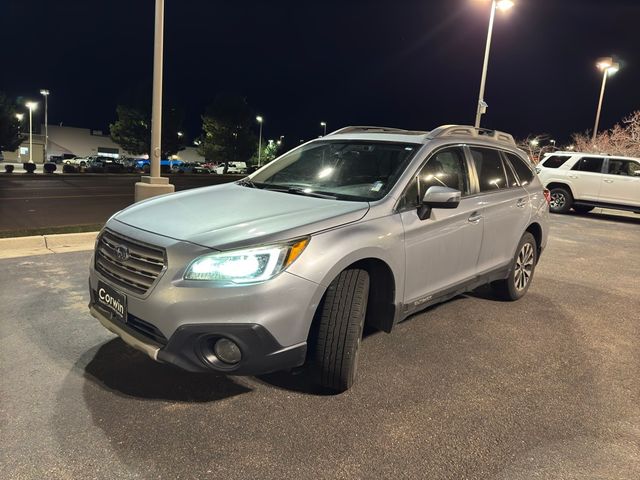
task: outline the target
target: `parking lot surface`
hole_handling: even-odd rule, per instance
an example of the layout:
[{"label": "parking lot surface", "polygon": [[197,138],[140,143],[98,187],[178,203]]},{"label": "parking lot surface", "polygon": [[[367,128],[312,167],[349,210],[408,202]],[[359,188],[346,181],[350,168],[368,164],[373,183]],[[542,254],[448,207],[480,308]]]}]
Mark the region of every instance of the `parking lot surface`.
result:
[{"label": "parking lot surface", "polygon": [[281,373],[262,377],[235,378],[214,374],[190,374],[153,362],[111,335],[88,314],[87,269],[90,252],[60,254],[0,261],[0,479],[161,479],[404,478],[429,479],[640,479],[640,215],[552,216],[552,234],[527,297],[516,303],[497,302],[484,290],[462,296],[413,317],[399,325],[392,334],[374,333],[363,340],[357,383],[351,391],[337,396],[324,395],[307,383],[304,376]]}]

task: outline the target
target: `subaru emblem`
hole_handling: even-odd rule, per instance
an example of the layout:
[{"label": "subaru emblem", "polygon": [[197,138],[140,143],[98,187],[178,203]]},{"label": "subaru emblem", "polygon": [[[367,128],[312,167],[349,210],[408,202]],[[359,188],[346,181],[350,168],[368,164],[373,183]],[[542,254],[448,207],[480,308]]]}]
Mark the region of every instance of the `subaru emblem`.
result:
[{"label": "subaru emblem", "polygon": [[127,247],[120,245],[118,245],[115,249],[115,255],[118,260],[122,262],[127,260],[129,257],[129,251]]}]

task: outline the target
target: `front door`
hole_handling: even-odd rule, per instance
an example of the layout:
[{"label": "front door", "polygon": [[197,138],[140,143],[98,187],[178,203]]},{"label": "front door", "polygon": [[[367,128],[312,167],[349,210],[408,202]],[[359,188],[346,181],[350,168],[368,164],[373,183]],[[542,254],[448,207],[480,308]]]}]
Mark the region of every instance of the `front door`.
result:
[{"label": "front door", "polygon": [[[470,191],[468,170],[462,147],[450,147],[436,152],[429,158],[405,193],[400,205],[400,213],[405,231],[406,271],[404,302],[411,308],[427,302],[440,293],[475,276],[483,229],[482,206],[477,198],[468,198]],[[457,209],[433,209],[430,218],[422,220],[418,217],[417,210],[419,200],[430,186],[446,186],[461,191],[463,197]]]}]

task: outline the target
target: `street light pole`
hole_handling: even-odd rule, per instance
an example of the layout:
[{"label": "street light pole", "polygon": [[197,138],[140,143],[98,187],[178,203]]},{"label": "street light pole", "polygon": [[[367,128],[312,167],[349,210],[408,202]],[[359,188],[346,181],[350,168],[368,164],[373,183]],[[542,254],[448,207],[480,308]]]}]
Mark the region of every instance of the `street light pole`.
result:
[{"label": "street light pole", "polygon": [[482,114],[486,113],[487,105],[484,99],[488,66],[492,41],[492,37],[496,11],[498,9],[505,11],[513,7],[514,2],[510,0],[492,0],[491,12],[490,17],[486,44],[481,82],[476,114],[475,125],[476,129],[480,127]]},{"label": "street light pole", "polygon": [[45,104],[45,134],[44,155],[44,163],[48,162],[48,97],[50,93],[47,89],[40,90],[40,94],[44,96]]},{"label": "street light pole", "polygon": [[606,86],[608,76],[616,73],[619,69],[619,63],[614,63],[612,58],[608,57],[606,58],[602,58],[598,61],[597,66],[603,73],[603,79],[594,128],[592,139],[592,143],[595,143],[597,136],[599,125],[602,107]]},{"label": "street light pole", "polygon": [[33,163],[32,149],[33,147],[33,135],[32,120],[32,116],[33,110],[37,109],[37,102],[27,102],[26,105],[29,111],[29,163]]},{"label": "street light pole", "polygon": [[326,136],[327,130],[327,123],[323,121],[319,124],[323,127],[324,131],[323,136]]},{"label": "street light pole", "polygon": [[150,176],[141,176],[141,181],[135,184],[135,202],[155,196],[175,192],[175,187],[169,183],[169,179],[161,176],[160,163],[161,159],[162,105],[163,77],[163,49],[164,27],[164,0],[155,0],[154,53],[153,76],[152,111],[150,166]]},{"label": "street light pole", "polygon": [[256,119],[260,126],[259,129],[259,137],[258,158],[258,167],[262,166],[261,165],[262,140],[263,122],[264,120],[262,116],[257,116]]},{"label": "street light pole", "polygon": [[[22,123],[24,116],[24,114],[20,113],[16,113],[16,118],[19,122],[18,127],[18,137],[21,138],[21,129]],[[19,145],[18,150],[18,160],[20,164],[21,162],[21,148]]]}]

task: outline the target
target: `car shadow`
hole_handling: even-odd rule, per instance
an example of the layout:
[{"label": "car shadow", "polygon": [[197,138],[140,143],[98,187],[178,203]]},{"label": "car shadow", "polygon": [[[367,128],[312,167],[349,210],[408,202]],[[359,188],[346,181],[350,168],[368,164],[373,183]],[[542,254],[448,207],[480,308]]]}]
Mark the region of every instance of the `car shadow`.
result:
[{"label": "car shadow", "polygon": [[225,399],[252,391],[251,389],[233,381],[232,377],[216,373],[195,373],[183,371],[171,365],[155,362],[142,353],[128,346],[121,339],[114,339],[100,346],[84,369],[85,377],[97,385],[118,395],[146,399],[186,402],[212,402]]},{"label": "car shadow", "polygon": [[606,221],[611,222],[631,224],[636,225],[640,225],[640,215],[635,214],[635,217],[607,213],[591,212],[580,214],[573,211],[569,213],[570,216],[601,221]]}]

